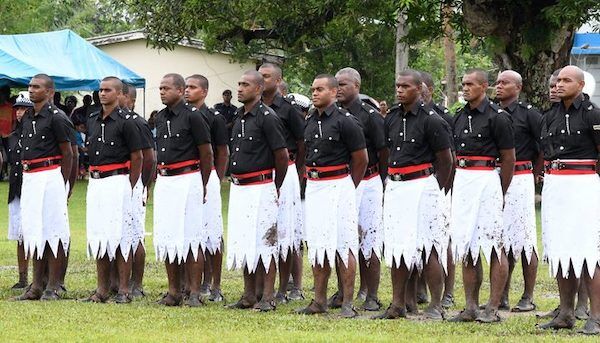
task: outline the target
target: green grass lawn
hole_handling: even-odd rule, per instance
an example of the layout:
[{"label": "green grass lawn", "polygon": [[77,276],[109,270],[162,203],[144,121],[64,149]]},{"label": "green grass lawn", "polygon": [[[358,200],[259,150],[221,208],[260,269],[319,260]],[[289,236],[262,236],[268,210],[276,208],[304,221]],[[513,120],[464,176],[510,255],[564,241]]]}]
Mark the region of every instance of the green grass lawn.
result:
[{"label": "green grass lawn", "polygon": [[[203,308],[165,308],[154,303],[167,288],[166,274],[162,264],[155,261],[151,235],[147,239],[148,253],[145,280],[146,298],[128,305],[79,303],[75,299],[88,296],[95,287],[95,262],[86,258],[85,215],[85,181],[79,181],[69,204],[69,211],[72,235],[70,264],[66,281],[68,292],[65,300],[54,302],[16,302],[8,300],[20,293],[9,289],[17,280],[16,243],[6,240],[7,206],[0,206],[0,226],[3,230],[0,239],[0,341],[104,341],[108,340],[129,341],[371,341],[518,341],[526,340],[549,341],[572,339],[598,341],[569,332],[540,332],[535,329],[536,319],[533,314],[503,315],[506,319],[502,323],[490,325],[470,324],[456,324],[424,321],[417,317],[402,320],[386,321],[368,320],[367,314],[352,320],[337,319],[335,310],[324,316],[302,316],[294,314],[293,310],[306,305],[313,296],[309,290],[312,286],[310,267],[305,260],[304,289],[307,300],[280,306],[272,313],[258,313],[250,311],[226,310],[219,304],[210,303]],[[555,282],[548,274],[548,266],[541,264],[534,298],[540,312],[550,311],[558,304],[558,297]],[[223,290],[228,301],[238,300],[243,289],[241,272],[224,271]],[[389,268],[383,268],[380,297],[386,308],[391,299]],[[519,265],[513,277],[511,300],[512,306],[520,299],[523,283]],[[458,271],[455,294],[457,305],[453,312],[462,308],[464,301],[460,271]],[[3,202],[7,198],[8,184],[3,181],[0,185],[0,198]],[[489,284],[486,276],[482,291],[482,303],[488,300]],[[152,205],[150,200],[147,219],[147,231],[151,231]],[[224,214],[227,210],[228,187],[223,187]],[[333,293],[334,277],[329,282],[329,294]]]}]

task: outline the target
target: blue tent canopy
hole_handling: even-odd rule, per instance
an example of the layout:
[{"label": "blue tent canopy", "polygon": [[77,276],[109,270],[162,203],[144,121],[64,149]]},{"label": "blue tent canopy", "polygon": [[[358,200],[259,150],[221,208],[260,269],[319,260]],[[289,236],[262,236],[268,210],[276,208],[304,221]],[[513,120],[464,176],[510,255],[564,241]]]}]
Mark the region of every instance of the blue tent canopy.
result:
[{"label": "blue tent canopy", "polygon": [[579,55],[600,55],[600,33],[576,33],[574,38],[573,47],[570,54]]},{"label": "blue tent canopy", "polygon": [[70,30],[29,34],[9,35],[0,35],[0,85],[25,86],[34,75],[40,73],[46,73],[54,79],[56,90],[97,90],[101,79],[107,76],[115,76],[139,89],[145,87],[145,79],[124,66]]}]

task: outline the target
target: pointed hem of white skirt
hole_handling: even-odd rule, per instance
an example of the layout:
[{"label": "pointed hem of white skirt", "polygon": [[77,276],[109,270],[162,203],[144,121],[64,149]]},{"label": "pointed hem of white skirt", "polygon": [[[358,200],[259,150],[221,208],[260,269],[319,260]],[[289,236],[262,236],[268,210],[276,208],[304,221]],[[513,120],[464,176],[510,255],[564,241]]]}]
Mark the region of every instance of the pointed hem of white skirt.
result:
[{"label": "pointed hem of white skirt", "polygon": [[66,257],[69,249],[70,243],[70,236],[65,238],[54,238],[49,240],[45,240],[41,242],[31,242],[23,241],[24,246],[25,250],[25,254],[26,258],[33,258],[36,251],[41,252],[36,257],[39,261],[43,257],[46,244],[47,242],[55,259],[58,255],[58,250],[59,246],[62,242],[63,250]]},{"label": "pointed hem of white skirt", "polygon": [[270,265],[272,261],[276,263],[275,264],[277,269],[278,252],[272,252],[274,253],[259,254],[255,260],[252,265],[248,264],[247,257],[249,257],[245,254],[237,255],[233,255],[230,259],[228,255],[227,266],[229,270],[243,269],[247,269],[249,274],[255,273],[259,263],[261,260],[265,270],[269,270]]},{"label": "pointed hem of white skirt", "polygon": [[352,254],[356,259],[358,255],[358,248],[350,247],[347,251],[343,252],[336,249],[318,249],[310,254],[310,245],[309,247],[309,260],[312,267],[318,266],[322,267],[324,266],[325,258],[326,256],[330,268],[335,268],[335,263],[336,257],[338,253],[345,267],[347,267],[350,254]]},{"label": "pointed hem of white skirt", "polygon": [[204,254],[205,248],[201,242],[190,242],[187,247],[181,246],[174,246],[154,245],[156,256],[156,261],[167,261],[172,264],[176,262],[180,264],[186,262],[190,251],[192,252],[192,257],[196,262],[200,253]]}]

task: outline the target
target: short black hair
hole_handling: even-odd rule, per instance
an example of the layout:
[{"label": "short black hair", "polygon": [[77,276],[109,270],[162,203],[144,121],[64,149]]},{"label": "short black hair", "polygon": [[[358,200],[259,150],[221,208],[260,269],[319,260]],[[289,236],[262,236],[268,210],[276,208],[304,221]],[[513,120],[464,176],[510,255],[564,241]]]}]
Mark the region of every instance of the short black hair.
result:
[{"label": "short black hair", "polygon": [[339,84],[337,80],[333,75],[323,73],[325,74],[319,74],[314,78],[315,80],[320,79],[327,79],[328,82],[327,83],[329,88],[336,88],[340,85]]},{"label": "short black hair", "polygon": [[415,70],[411,69],[401,70],[397,75],[397,78],[401,76],[406,77],[406,76],[411,77],[414,84],[415,85],[420,87],[421,86],[423,82],[422,78],[421,73]]},{"label": "short black hair", "polygon": [[280,77],[278,78],[283,78],[282,70],[281,67],[273,63],[267,62],[268,63],[263,63],[259,68],[259,69],[264,67],[266,68],[270,68],[274,69],[277,74]]},{"label": "short black hair", "polygon": [[478,68],[473,68],[466,70],[466,71],[464,75],[475,74],[477,79],[480,83],[481,84],[485,83],[489,83],[489,79],[488,72],[482,69]]},{"label": "short black hair", "polygon": [[109,81],[113,82],[115,85],[117,90],[124,93],[124,89],[123,82],[118,78],[114,76],[109,76],[107,77],[106,77],[101,80],[102,82]]},{"label": "short black hair", "polygon": [[264,79],[262,75],[256,70],[248,70],[244,72],[243,75],[247,75],[252,77],[257,84],[262,87],[263,85],[264,87]]},{"label": "short black hair", "polygon": [[168,78],[170,78],[172,81],[174,86],[179,89],[185,89],[185,81],[183,77],[179,74],[175,73],[169,73],[165,75],[164,74],[163,79]]},{"label": "short black hair", "polygon": [[429,87],[434,87],[434,82],[431,74],[427,72],[421,71],[420,71],[422,82],[426,84],[428,88]]},{"label": "short black hair", "polygon": [[46,88],[54,89],[55,88],[55,84],[52,78],[48,75],[43,73],[40,73],[33,76],[32,79],[39,79],[44,81]]},{"label": "short black hair", "polygon": [[232,91],[228,89],[227,89],[223,91],[222,95],[232,95]]},{"label": "short black hair", "polygon": [[192,75],[187,77],[186,80],[191,78],[196,80],[200,83],[200,87],[201,87],[206,90],[210,89],[209,88],[209,83],[208,79],[204,76],[199,74],[194,74]]}]

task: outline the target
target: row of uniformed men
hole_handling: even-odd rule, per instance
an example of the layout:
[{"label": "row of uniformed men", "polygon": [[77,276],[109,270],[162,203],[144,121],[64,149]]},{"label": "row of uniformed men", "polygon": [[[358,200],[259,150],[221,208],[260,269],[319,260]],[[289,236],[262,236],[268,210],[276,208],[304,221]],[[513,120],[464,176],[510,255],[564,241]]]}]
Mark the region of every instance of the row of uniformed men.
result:
[{"label": "row of uniformed men", "polygon": [[[379,318],[395,318],[405,315],[404,287],[412,269],[424,270],[433,298],[425,314],[432,318],[442,318],[443,269],[447,267],[450,232],[455,258],[463,262],[467,308],[452,320],[490,322],[500,320],[497,311],[504,297],[509,266],[506,250],[516,259],[522,254],[530,265],[533,257],[537,260],[533,203],[533,172],[540,176],[544,157],[551,162],[547,167],[555,188],[586,175],[589,189],[595,187],[595,144],[600,127],[595,124],[597,110],[582,105],[580,70],[566,66],[558,77],[559,96],[563,99],[545,118],[566,110],[565,130],[557,120],[545,124],[538,113],[517,101],[522,81],[517,73],[509,71],[500,74],[497,84],[498,98],[506,111],[486,99],[487,75],[478,69],[469,72],[463,77],[463,92],[468,104],[448,124],[429,99],[423,103],[422,74],[410,71],[400,73],[396,85],[398,104],[383,121],[375,110],[359,101],[360,74],[350,68],[341,69],[336,76],[317,75],[311,89],[314,108],[303,124],[300,114],[275,91],[282,72],[276,65],[264,65],[259,71],[246,71],[238,84],[238,100],[243,103],[233,127],[230,169],[232,176],[229,213],[228,266],[244,268],[245,294],[232,307],[274,310],[275,264],[280,259],[280,269],[289,274],[289,267],[282,267],[300,248],[301,232],[305,232],[309,257],[315,277],[315,298],[301,313],[318,313],[340,305],[344,318],[357,315],[352,303],[357,254],[365,263],[366,308],[378,309],[377,290],[380,254],[385,243],[385,259],[392,267],[393,303]],[[210,239],[218,251],[221,241],[206,233],[215,220],[202,219],[220,211],[196,210],[205,193],[210,203],[210,169],[213,164],[211,141],[215,144],[210,118],[217,117],[201,105],[203,117],[193,114],[199,108],[184,105],[185,79],[170,73],[161,81],[161,99],[167,106],[157,117],[158,176],[155,191],[154,243],[158,258],[166,261],[170,290],[160,302],[170,306],[181,303],[180,264],[185,264],[187,304],[199,306],[203,253]],[[141,160],[135,135],[127,135],[128,119],[119,115],[116,99],[97,115],[98,129],[89,131],[90,155],[107,156],[93,163],[88,199],[101,206],[92,214],[88,200],[88,249],[96,258],[107,261],[115,258],[126,266],[134,233],[128,234],[126,197],[115,203],[115,195],[136,188]],[[595,273],[590,264],[599,260],[591,248],[574,254],[555,247],[556,242],[577,235],[560,236],[554,220],[545,220],[549,229],[544,231],[545,254],[559,280],[579,277],[586,261],[588,276]],[[491,297],[483,312],[478,312],[478,289],[481,283],[480,248],[491,265]],[[340,289],[328,303],[325,294],[329,272],[336,265]],[[102,82],[101,99],[120,93],[120,81],[109,77]],[[299,203],[299,180],[306,168],[307,179],[305,221]],[[532,310],[532,283],[516,308],[520,310]],[[104,302],[108,293],[105,280],[90,300]],[[127,301],[127,278],[123,276],[118,294]],[[381,205],[383,186],[380,176],[387,177],[385,207]],[[96,220],[116,230],[93,230]],[[115,219],[105,215],[107,204],[114,204]],[[563,268],[565,258],[573,264],[573,274]],[[113,124],[116,136],[111,136],[110,118],[122,125]],[[199,89],[209,89],[202,79],[197,77]],[[257,276],[264,281],[261,291],[256,289]],[[31,136],[25,121],[23,141]],[[597,230],[594,223],[586,220],[588,231]],[[24,237],[25,246],[33,253],[31,241]],[[41,290],[32,287],[24,296],[30,295]],[[29,166],[36,163],[24,156],[24,163]],[[596,330],[591,319],[585,328]],[[457,171],[452,173],[455,153]],[[498,176],[496,160],[501,162]]]}]

